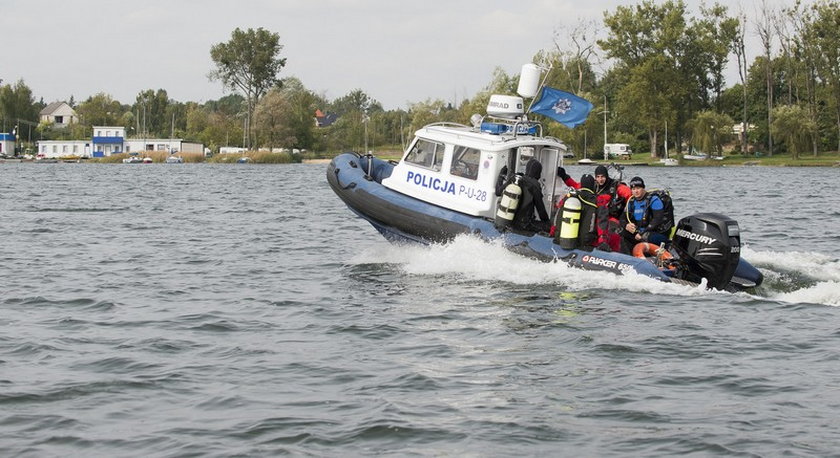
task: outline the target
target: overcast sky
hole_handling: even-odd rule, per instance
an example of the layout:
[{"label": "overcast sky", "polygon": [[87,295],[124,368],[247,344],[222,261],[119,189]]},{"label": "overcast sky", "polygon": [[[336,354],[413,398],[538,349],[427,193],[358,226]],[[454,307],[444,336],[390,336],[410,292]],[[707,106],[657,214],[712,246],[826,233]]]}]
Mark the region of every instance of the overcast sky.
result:
[{"label": "overcast sky", "polygon": [[[102,91],[125,104],[133,103],[139,91],[165,89],[174,100],[202,102],[222,97],[227,93],[219,82],[210,82],[206,76],[214,67],[208,53],[212,45],[229,40],[232,30],[262,27],[279,35],[287,62],[280,76],[296,76],[309,89],[332,100],[360,88],[388,109],[405,108],[410,103],[433,99],[459,101],[486,87],[496,66],[515,74],[538,50],[553,48],[555,31],[574,28],[581,20],[595,20],[600,28],[604,11],[612,11],[625,0],[494,0],[474,1],[442,0],[288,0],[143,0],[134,2],[97,0],[0,0],[0,39],[3,44],[0,77],[5,85],[23,79],[38,101],[67,101],[72,94],[77,102]],[[722,0],[733,13],[742,8],[749,14],[755,13],[757,0]],[[686,0],[693,15],[701,0]],[[750,60],[761,50],[752,49]],[[738,73],[728,73],[733,83]]]}]

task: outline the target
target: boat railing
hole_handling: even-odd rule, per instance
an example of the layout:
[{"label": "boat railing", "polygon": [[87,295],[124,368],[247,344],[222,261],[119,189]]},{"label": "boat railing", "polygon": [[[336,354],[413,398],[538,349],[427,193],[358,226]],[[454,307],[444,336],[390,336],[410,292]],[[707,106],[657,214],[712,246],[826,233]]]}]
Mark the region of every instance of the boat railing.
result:
[{"label": "boat railing", "polygon": [[428,124],[425,126],[426,128],[431,127],[450,127],[469,128],[469,126],[462,124],[453,122],[445,121],[439,121],[441,122],[436,122]]}]

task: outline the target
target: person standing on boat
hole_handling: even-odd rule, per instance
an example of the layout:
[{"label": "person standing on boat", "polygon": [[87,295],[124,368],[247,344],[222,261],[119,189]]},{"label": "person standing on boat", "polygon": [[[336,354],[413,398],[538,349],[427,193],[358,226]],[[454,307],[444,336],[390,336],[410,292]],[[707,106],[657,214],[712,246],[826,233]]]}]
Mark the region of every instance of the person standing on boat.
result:
[{"label": "person standing on boat", "polygon": [[670,228],[666,228],[667,220],[665,213],[665,205],[659,197],[646,191],[643,179],[637,176],[632,178],[629,184],[632,193],[632,197],[628,202],[621,219],[622,227],[622,240],[621,251],[629,255],[636,243],[649,242],[658,245],[668,241]]},{"label": "person standing on boat", "polygon": [[[623,183],[610,177],[607,168],[602,165],[597,165],[594,176],[595,184],[593,191],[596,196],[597,209],[596,220],[598,236],[593,245],[604,251],[619,251],[621,246],[621,238],[619,234],[621,232],[620,217],[626,203],[632,196],[630,188]],[[581,185],[567,174],[563,167],[558,167],[558,175],[566,185],[579,190]]]},{"label": "person standing on boat", "polygon": [[[512,225],[514,229],[532,232],[548,232],[550,225],[550,220],[544,202],[542,188],[539,181],[542,171],[542,164],[537,160],[532,158],[527,162],[524,175],[520,175],[518,183],[522,190],[522,194],[514,214]],[[500,172],[496,185],[496,196],[501,196],[507,186],[516,179],[516,175],[508,173],[507,165]],[[535,210],[538,216],[540,220],[535,219]]]}]

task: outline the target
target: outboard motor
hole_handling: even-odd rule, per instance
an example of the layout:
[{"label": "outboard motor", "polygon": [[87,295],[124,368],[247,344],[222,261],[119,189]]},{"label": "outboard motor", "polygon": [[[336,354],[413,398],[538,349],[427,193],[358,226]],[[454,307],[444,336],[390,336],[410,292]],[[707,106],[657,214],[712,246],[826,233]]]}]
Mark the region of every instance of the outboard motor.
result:
[{"label": "outboard motor", "polygon": [[708,287],[724,290],[732,278],[740,260],[740,231],[737,221],[719,213],[702,213],[685,217],[679,221],[673,238],[672,245],[679,256],[680,267],[675,276],[698,284],[702,278],[706,278]]}]

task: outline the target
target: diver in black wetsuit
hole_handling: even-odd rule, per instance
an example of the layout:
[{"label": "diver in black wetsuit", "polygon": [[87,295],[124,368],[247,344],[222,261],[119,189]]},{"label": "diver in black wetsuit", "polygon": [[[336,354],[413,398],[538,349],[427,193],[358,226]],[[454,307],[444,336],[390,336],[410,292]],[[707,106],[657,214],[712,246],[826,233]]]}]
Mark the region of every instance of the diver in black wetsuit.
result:
[{"label": "diver in black wetsuit", "polygon": [[[522,192],[512,223],[513,229],[534,232],[548,232],[551,223],[544,203],[541,185],[538,181],[542,171],[542,164],[533,158],[527,162],[524,176],[520,176],[519,182]],[[496,195],[500,197],[504,190],[516,177],[512,174],[508,175],[508,170],[505,165],[500,172],[496,185]],[[539,215],[539,221],[535,217],[534,210]]]}]

